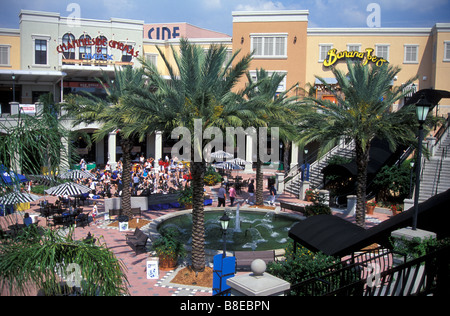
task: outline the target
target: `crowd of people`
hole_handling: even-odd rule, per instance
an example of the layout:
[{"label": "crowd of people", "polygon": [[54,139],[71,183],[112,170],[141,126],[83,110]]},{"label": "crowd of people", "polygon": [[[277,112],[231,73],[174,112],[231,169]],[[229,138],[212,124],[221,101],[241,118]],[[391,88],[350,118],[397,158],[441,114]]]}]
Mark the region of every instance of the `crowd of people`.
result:
[{"label": "crowd of people", "polygon": [[[132,196],[145,196],[156,193],[160,193],[167,194],[179,189],[186,184],[189,179],[189,170],[185,163],[167,158],[156,161],[152,158],[145,159],[141,154],[138,162],[133,162],[131,168],[131,179],[130,188]],[[119,160],[114,170],[108,162],[103,169],[97,168],[88,171],[94,176],[91,178],[81,178],[76,181],[92,189],[91,194],[106,197],[121,196],[123,189],[123,161]],[[80,164],[82,170],[86,168],[83,159]]]}]

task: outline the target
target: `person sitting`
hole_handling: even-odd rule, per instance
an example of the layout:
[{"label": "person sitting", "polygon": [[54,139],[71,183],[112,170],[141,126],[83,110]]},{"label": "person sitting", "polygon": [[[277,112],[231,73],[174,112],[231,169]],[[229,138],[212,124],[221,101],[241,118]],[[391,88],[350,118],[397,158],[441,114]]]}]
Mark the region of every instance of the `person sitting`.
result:
[{"label": "person sitting", "polygon": [[23,222],[26,227],[29,227],[33,222],[32,218],[29,215],[29,213],[25,213],[24,216]]}]

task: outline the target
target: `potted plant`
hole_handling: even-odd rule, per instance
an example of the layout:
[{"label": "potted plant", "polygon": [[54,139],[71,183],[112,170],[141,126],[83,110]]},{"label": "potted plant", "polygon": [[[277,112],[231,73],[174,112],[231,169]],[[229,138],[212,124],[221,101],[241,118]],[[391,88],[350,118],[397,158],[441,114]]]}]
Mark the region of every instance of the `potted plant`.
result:
[{"label": "potted plant", "polygon": [[186,252],[183,244],[178,237],[178,233],[175,229],[171,228],[167,228],[160,231],[160,237],[153,241],[152,246],[152,250],[155,251],[159,259],[159,267],[163,269],[172,269],[176,267],[179,258],[183,258]]},{"label": "potted plant", "polygon": [[178,202],[186,208],[188,208],[186,209],[192,208],[193,202],[193,190],[191,186],[187,186],[187,184],[183,189],[179,191]]},{"label": "potted plant", "polygon": [[315,193],[313,189],[308,189],[304,191],[306,192],[305,193],[306,201],[308,201],[309,202],[314,200],[315,198]]},{"label": "potted plant", "polygon": [[377,205],[376,201],[375,200],[371,200],[366,202],[366,213],[370,215],[373,214],[374,210]]},{"label": "potted plant", "polygon": [[393,204],[389,207],[391,211],[394,216],[402,212],[404,208],[399,205]]}]

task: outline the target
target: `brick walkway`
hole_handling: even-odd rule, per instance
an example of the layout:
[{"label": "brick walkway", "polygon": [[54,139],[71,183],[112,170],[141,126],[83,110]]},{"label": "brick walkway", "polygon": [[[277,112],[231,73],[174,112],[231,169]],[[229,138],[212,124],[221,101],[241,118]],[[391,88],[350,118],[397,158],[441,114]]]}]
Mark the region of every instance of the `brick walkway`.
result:
[{"label": "brick walkway", "polygon": [[[211,296],[211,289],[188,287],[181,285],[175,285],[170,282],[171,278],[175,275],[175,271],[160,271],[160,279],[156,280],[149,280],[146,276],[146,263],[149,253],[136,255],[134,251],[126,243],[125,232],[121,232],[116,228],[109,227],[102,219],[101,213],[104,213],[103,200],[97,200],[99,205],[99,213],[97,226],[91,222],[89,226],[75,228],[75,233],[74,235],[76,239],[83,238],[89,233],[104,242],[107,246],[126,267],[126,273],[129,283],[129,291],[131,296]],[[162,211],[147,211],[143,212],[142,219],[152,220],[170,212],[177,212],[175,208]],[[390,215],[375,212],[372,216],[367,216],[367,228],[387,219]],[[300,201],[290,194],[281,194],[277,201],[281,201],[301,203],[306,203],[308,202]],[[215,197],[217,187],[207,188],[207,192],[213,196],[213,206],[217,206],[217,200]],[[38,206],[32,205],[32,208],[27,211],[31,214],[37,213]],[[247,199],[247,193],[243,192],[238,196],[237,200]],[[83,206],[83,212],[89,212],[93,206]],[[45,226],[45,219],[38,217],[39,225]],[[51,202],[56,198],[47,196],[47,199]],[[333,212],[338,216],[342,216],[341,211]],[[265,185],[265,196],[268,195],[267,185]],[[2,218],[1,223],[5,230],[5,222]],[[249,176],[241,173],[244,178]],[[353,221],[353,218],[346,219]]]}]

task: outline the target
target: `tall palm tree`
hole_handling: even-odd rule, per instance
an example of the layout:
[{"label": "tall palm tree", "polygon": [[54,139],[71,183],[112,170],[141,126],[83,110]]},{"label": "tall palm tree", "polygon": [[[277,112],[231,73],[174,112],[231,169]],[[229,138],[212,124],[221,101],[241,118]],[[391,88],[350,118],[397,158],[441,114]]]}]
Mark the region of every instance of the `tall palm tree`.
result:
[{"label": "tall palm tree", "polygon": [[131,158],[134,136],[139,135],[128,115],[121,100],[121,99],[135,89],[144,86],[146,82],[142,68],[134,69],[130,66],[126,66],[121,69],[115,69],[115,74],[113,80],[106,76],[100,81],[108,95],[105,100],[88,93],[84,95],[79,95],[68,97],[68,101],[64,107],[67,111],[69,117],[73,118],[73,126],[83,123],[89,124],[95,122],[101,122],[101,127],[93,135],[93,140],[96,141],[103,139],[112,132],[115,132],[121,136],[121,146],[123,154],[123,161],[122,182],[123,186],[122,195],[122,207],[124,214],[130,218],[134,217],[131,211],[131,193],[130,189],[131,177]]},{"label": "tall palm tree", "polygon": [[[289,97],[288,94],[296,85],[282,92],[277,91],[280,84],[284,79],[286,75],[275,73],[271,74],[263,69],[256,71],[257,81],[253,80],[251,74],[247,73],[248,84],[244,92],[247,99],[246,106],[256,114],[252,120],[247,121],[247,125],[253,127],[277,127],[279,132],[279,138],[287,145],[294,137],[296,131],[294,125],[298,118],[298,115],[296,97]],[[260,144],[257,140],[256,180],[255,205],[263,205],[263,182],[262,163],[260,155]],[[257,129],[257,139],[261,138]],[[277,142],[276,147],[280,145]]]},{"label": "tall palm tree", "polygon": [[124,102],[130,104],[128,111],[132,120],[139,123],[141,133],[145,134],[157,131],[162,131],[169,134],[178,127],[185,127],[189,132],[191,137],[186,141],[192,147],[190,168],[192,179],[193,199],[192,262],[194,271],[203,271],[205,266],[204,233],[204,207],[203,203],[204,185],[203,180],[206,167],[206,157],[200,154],[206,142],[194,136],[199,136],[197,132],[203,133],[208,127],[217,127],[223,130],[228,126],[243,126],[245,115],[252,115],[249,111],[239,108],[238,97],[232,90],[238,80],[245,72],[251,59],[249,54],[232,65],[237,52],[227,61],[227,47],[213,45],[206,51],[201,47],[190,43],[183,38],[180,42],[180,54],[172,47],[175,58],[175,68],[172,67],[164,53],[158,49],[170,74],[170,80],[164,79],[153,66],[142,61],[145,69],[148,81],[148,87],[132,96],[128,96]]},{"label": "tall palm tree", "polygon": [[342,138],[354,141],[357,167],[357,191],[356,222],[360,227],[365,227],[365,213],[367,170],[369,159],[370,142],[376,137],[386,140],[393,150],[400,144],[409,144],[414,143],[416,126],[415,112],[414,105],[405,107],[393,112],[391,106],[406,95],[404,87],[412,83],[412,79],[402,86],[393,88],[392,83],[400,68],[387,64],[381,67],[371,66],[363,66],[360,62],[348,62],[347,63],[348,73],[333,67],[332,71],[341,90],[336,90],[326,83],[324,79],[318,78],[337,99],[337,104],[321,99],[310,98],[314,111],[304,115],[303,120],[299,122],[299,141],[303,144],[317,140],[321,144],[323,153]]}]

